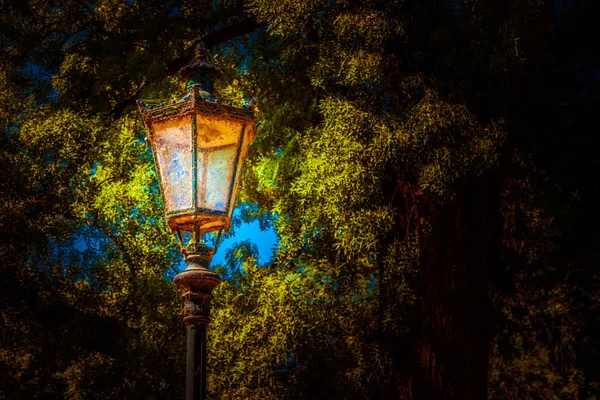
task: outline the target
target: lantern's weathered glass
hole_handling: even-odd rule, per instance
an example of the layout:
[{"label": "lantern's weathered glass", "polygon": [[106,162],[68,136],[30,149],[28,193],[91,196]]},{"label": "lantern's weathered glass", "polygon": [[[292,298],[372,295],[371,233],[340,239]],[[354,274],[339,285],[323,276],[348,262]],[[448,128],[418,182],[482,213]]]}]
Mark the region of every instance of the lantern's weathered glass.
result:
[{"label": "lantern's weathered glass", "polygon": [[156,145],[156,156],[160,173],[163,178],[162,184],[167,214],[192,208],[192,177],[193,173],[192,162],[192,155],[191,118],[187,116],[182,118],[158,122],[153,124],[154,138]]},{"label": "lantern's weathered glass", "polygon": [[250,144],[254,138],[256,130],[253,115],[251,109],[241,109],[203,99],[194,88],[187,99],[182,102],[152,109],[141,107],[142,115],[149,133],[149,138],[155,155],[165,202],[167,223],[172,230],[192,231],[196,223],[203,232],[229,228],[243,164]]},{"label": "lantern's weathered glass", "polygon": [[[236,150],[236,146],[229,146],[211,151],[203,152],[199,158],[199,169],[202,173],[198,180],[198,185],[202,185],[197,192],[197,202],[201,207],[221,211],[227,210],[230,194],[230,183],[234,170]],[[207,165],[209,168],[202,168]]]},{"label": "lantern's weathered glass", "polygon": [[243,139],[241,135],[245,125],[238,121],[221,120],[213,118],[208,118],[198,115],[196,119],[196,140],[198,151],[197,165],[198,175],[197,203],[200,207],[225,212],[228,208],[231,195],[231,183],[234,172],[235,160],[240,140]]}]

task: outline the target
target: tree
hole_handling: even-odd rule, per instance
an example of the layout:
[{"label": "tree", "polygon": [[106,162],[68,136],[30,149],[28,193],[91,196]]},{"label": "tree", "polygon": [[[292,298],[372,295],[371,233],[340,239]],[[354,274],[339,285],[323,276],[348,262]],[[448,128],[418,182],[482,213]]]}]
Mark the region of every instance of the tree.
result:
[{"label": "tree", "polygon": [[182,391],[182,326],[176,313],[180,306],[168,278],[177,267],[177,244],[164,227],[159,189],[134,102],[136,98],[180,98],[184,93],[183,83],[172,76],[187,59],[196,38],[203,36],[225,78],[216,84],[218,97],[239,106],[256,95],[261,128],[246,165],[240,201],[259,205],[247,208],[245,217],[273,223],[281,239],[274,264],[258,268],[253,247],[243,243],[219,269],[227,279],[217,291],[210,334],[210,388],[219,398],[399,398],[403,399],[592,398],[598,391],[598,377],[591,362],[598,349],[593,333],[598,320],[594,235],[587,233],[596,213],[597,185],[578,173],[595,167],[594,140],[585,129],[597,101],[597,40],[576,17],[595,15],[589,2],[572,2],[556,24],[552,2],[288,1],[255,0],[246,2],[132,1],[3,3],[0,88],[1,173],[2,294],[0,361],[7,373],[1,383],[3,397],[136,398],[179,398]]},{"label": "tree", "polygon": [[[516,353],[494,352],[491,395],[507,396],[508,379],[520,389],[517,396],[589,396],[592,392],[576,359],[586,359],[571,352],[578,335],[566,316],[571,307],[585,309],[577,297],[596,297],[597,289],[578,290],[569,276],[579,270],[590,281],[595,269],[575,266],[571,256],[558,255],[567,248],[556,243],[560,236],[568,237],[577,190],[595,199],[596,191],[583,182],[576,184],[554,164],[561,154],[565,126],[543,116],[560,114],[566,123],[571,119],[563,106],[578,102],[572,67],[560,63],[553,68],[543,68],[571,51],[559,44],[583,25],[565,23],[562,30],[554,30],[554,3],[524,2],[463,2],[451,4],[353,2],[296,4],[253,1],[259,20],[268,23],[280,55],[276,68],[284,81],[286,96],[266,99],[263,136],[278,151],[261,153],[254,169],[257,176],[247,187],[261,189],[252,196],[281,215],[292,216],[278,221],[278,232],[283,236],[278,259],[294,265],[297,260],[333,260],[334,274],[370,273],[379,278],[380,304],[382,343],[390,345],[394,380],[386,394],[403,398],[484,398],[486,391],[487,341],[518,333],[517,327],[502,328],[506,295],[514,301],[524,294],[523,277],[544,277],[544,282],[534,290],[552,293],[525,302],[547,308],[569,302],[548,342],[533,334],[535,346],[507,345]],[[558,345],[563,349],[542,368],[531,363],[505,375],[507,364],[517,353],[531,360],[548,351],[555,353]],[[494,287],[493,337],[487,338],[487,279]],[[590,314],[576,322],[591,329],[596,321]],[[578,42],[592,44],[594,33],[576,35]],[[533,318],[539,330],[549,319],[537,313]],[[552,382],[545,393],[539,391],[540,382]],[[520,290],[496,295],[515,284]],[[522,238],[516,256],[515,234]],[[570,154],[581,154],[573,141]],[[515,325],[528,326],[529,322],[518,318]],[[280,81],[269,75],[271,88]],[[259,92],[259,83],[247,91]],[[585,9],[579,3],[570,10]],[[591,54],[583,43],[587,60]],[[401,318],[413,314],[413,321]]]}]

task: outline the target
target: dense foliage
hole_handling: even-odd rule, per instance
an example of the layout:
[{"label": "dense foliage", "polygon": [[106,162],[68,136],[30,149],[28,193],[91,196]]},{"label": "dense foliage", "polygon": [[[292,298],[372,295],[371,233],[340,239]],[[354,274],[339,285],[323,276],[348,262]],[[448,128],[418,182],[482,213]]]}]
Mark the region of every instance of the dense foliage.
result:
[{"label": "dense foliage", "polygon": [[34,1],[3,1],[0,16],[0,366],[0,398],[67,398],[71,399],[182,398],[184,378],[184,329],[179,314],[182,304],[170,280],[181,264],[176,239],[167,233],[156,174],[134,99],[181,98],[185,84],[174,73],[189,58],[196,39],[203,36],[224,76],[216,85],[216,97],[239,106],[256,96],[261,127],[246,163],[240,200],[244,219],[275,227],[280,241],[272,264],[257,266],[257,248],[245,241],[228,252],[226,264],[213,267],[225,280],[215,293],[209,336],[209,391],[215,399],[407,398],[411,399],[533,399],[594,399],[600,397],[598,335],[600,290],[597,263],[599,186],[592,174],[599,168],[594,112],[599,103],[600,40],[593,28],[598,6],[594,1],[484,1],[288,1]]}]

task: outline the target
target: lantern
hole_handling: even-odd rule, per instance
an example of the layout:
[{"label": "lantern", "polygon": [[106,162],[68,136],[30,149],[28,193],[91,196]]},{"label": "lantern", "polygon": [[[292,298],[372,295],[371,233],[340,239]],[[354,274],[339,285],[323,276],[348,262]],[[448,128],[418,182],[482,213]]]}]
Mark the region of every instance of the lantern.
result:
[{"label": "lantern", "polygon": [[212,88],[212,77],[219,77],[219,70],[206,62],[206,51],[201,43],[196,49],[196,55],[192,62],[181,69],[180,74],[189,80],[188,86],[189,94],[177,103],[154,108],[146,107],[142,102],[138,101],[144,122],[149,133],[148,138],[154,153],[165,205],[167,223],[172,232],[185,231],[194,232],[196,228],[202,233],[229,229],[240,180],[242,167],[249,147],[257,132],[251,106],[241,109],[220,103],[210,95]]}]

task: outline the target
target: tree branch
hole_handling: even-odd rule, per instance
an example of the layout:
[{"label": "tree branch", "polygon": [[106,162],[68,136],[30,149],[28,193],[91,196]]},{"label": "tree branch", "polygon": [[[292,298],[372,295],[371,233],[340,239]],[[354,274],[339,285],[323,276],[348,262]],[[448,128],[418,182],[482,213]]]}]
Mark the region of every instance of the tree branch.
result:
[{"label": "tree branch", "polygon": [[211,47],[231,40],[235,38],[252,32],[265,26],[267,24],[258,22],[253,18],[247,18],[249,19],[242,20],[234,24],[215,32],[213,32],[201,38],[207,47]]},{"label": "tree branch", "polygon": [[[245,35],[255,31],[260,28],[267,25],[264,23],[259,23],[253,18],[246,18],[215,32],[210,33],[202,37],[196,38],[203,41],[208,48],[213,47],[219,44],[227,42],[237,37]],[[168,66],[168,74],[174,74],[189,61],[191,55],[185,55],[187,56],[180,57],[172,61]]]},{"label": "tree branch", "polygon": [[[231,40],[235,38],[253,32],[267,24],[257,22],[254,18],[248,18],[239,21],[220,30],[209,34],[203,37],[198,37],[198,40],[202,39],[207,47],[211,47]],[[115,106],[113,110],[113,116],[120,117],[128,106],[134,105],[142,89],[143,84],[133,95],[125,99]],[[192,54],[187,54],[186,56],[180,57],[174,60],[168,64],[167,69],[169,75],[173,75],[190,60]]]}]

